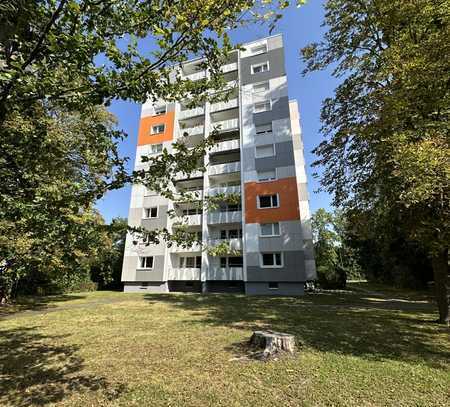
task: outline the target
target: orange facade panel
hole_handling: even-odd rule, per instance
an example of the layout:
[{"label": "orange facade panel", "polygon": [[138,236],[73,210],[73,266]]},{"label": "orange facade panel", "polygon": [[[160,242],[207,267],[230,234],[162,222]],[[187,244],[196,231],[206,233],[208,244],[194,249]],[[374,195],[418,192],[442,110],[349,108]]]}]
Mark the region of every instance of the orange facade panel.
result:
[{"label": "orange facade panel", "polygon": [[[259,183],[255,182],[245,183],[245,223],[268,223],[282,221],[299,220],[300,218],[296,177],[289,177],[278,180]],[[278,194],[279,200],[279,208],[274,208],[258,209],[257,199],[258,195],[271,195]]]},{"label": "orange facade panel", "polygon": [[[174,112],[167,112],[165,115],[149,116],[141,118],[139,129],[138,138],[138,145],[155,144],[173,140],[174,124]],[[156,134],[152,134],[152,127],[158,125],[164,125],[164,132]]]}]

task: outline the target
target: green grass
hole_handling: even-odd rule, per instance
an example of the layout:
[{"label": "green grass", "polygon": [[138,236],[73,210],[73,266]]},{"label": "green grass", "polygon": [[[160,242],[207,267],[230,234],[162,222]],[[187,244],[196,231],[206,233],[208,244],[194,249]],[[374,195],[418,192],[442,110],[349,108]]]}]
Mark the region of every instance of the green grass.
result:
[{"label": "green grass", "polygon": [[[221,295],[170,294],[164,295],[128,294],[109,292],[86,293],[22,301],[0,315],[0,406],[6,406],[245,406],[448,406],[450,402],[450,352],[449,329],[430,322],[437,317],[434,308],[421,296],[408,297],[407,293],[390,291],[379,294],[359,283],[350,290],[309,295],[302,298],[274,298]],[[267,362],[246,359],[245,344],[254,329],[269,328],[295,334],[300,350],[295,356]]]}]

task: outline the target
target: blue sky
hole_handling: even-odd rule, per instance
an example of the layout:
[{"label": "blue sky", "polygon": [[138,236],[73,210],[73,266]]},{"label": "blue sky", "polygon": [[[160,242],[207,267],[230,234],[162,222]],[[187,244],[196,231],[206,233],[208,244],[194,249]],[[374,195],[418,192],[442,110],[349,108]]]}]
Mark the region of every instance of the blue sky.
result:
[{"label": "blue sky", "polygon": [[[292,7],[285,12],[272,34],[282,33],[284,42],[289,92],[289,98],[298,100],[300,110],[309,185],[311,212],[321,207],[330,208],[330,197],[325,193],[315,193],[318,187],[318,181],[312,177],[312,170],[310,166],[314,160],[314,156],[310,151],[321,141],[320,128],[320,109],[322,100],[332,94],[337,82],[331,75],[331,70],[314,73],[302,78],[303,64],[300,59],[299,50],[308,43],[320,40],[325,30],[321,25],[323,18],[323,1],[317,0],[310,0],[307,4],[299,8]],[[131,171],[134,162],[138,128],[140,116],[140,105],[128,102],[114,101],[109,110],[117,116],[120,126],[129,136],[120,146],[120,151],[123,156],[129,157],[128,167]],[[110,192],[96,204],[107,222],[116,216],[127,217],[131,188],[128,186],[119,190]],[[231,34],[232,39],[235,43],[252,41],[269,35],[267,27],[254,24]]]}]

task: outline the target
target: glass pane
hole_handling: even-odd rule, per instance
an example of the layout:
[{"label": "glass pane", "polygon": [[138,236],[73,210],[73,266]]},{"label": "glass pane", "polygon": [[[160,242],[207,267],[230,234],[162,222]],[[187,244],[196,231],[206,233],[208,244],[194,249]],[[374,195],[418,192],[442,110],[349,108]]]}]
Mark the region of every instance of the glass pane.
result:
[{"label": "glass pane", "polygon": [[271,207],[271,196],[259,196],[260,207],[262,208],[266,208]]},{"label": "glass pane", "polygon": [[201,268],[201,256],[196,256],[196,268]]},{"label": "glass pane", "polygon": [[279,223],[274,223],[273,226],[273,234],[275,235],[279,235],[280,233]]},{"label": "glass pane", "polygon": [[263,265],[266,266],[270,266],[274,265],[273,261],[274,261],[272,253],[264,253],[266,254],[262,254],[263,261]]},{"label": "glass pane", "polygon": [[276,265],[281,266],[282,262],[281,264],[281,253],[275,253],[275,263]]},{"label": "glass pane", "polygon": [[229,266],[232,267],[242,267],[243,265],[243,258],[241,257],[229,257],[228,262],[229,260]]},{"label": "glass pane", "polygon": [[278,206],[278,199],[277,195],[272,195],[272,203],[274,207],[277,206]]},{"label": "glass pane", "polygon": [[265,236],[273,234],[272,233],[272,224],[261,224],[261,235]]},{"label": "glass pane", "polygon": [[235,238],[239,237],[238,236],[238,231],[236,230],[229,230],[229,237],[230,239]]},{"label": "glass pane", "polygon": [[220,233],[220,238],[222,239],[226,239],[227,237],[227,231],[225,230],[221,230]]},{"label": "glass pane", "polygon": [[150,213],[150,217],[157,217],[157,207],[153,207],[155,208],[151,208]]},{"label": "glass pane", "polygon": [[186,257],[186,268],[194,268],[195,264],[195,258],[193,257]]},{"label": "glass pane", "polygon": [[220,260],[220,267],[222,268],[226,268],[226,257],[221,257]]}]

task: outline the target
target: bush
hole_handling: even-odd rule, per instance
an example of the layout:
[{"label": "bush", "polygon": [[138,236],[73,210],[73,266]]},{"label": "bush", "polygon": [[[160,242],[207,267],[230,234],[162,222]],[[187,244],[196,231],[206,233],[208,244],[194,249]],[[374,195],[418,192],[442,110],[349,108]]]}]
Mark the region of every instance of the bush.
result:
[{"label": "bush", "polygon": [[317,266],[317,282],[320,288],[325,289],[342,289],[346,287],[346,282],[347,278],[346,273],[344,269],[338,265],[331,266],[328,265],[324,266]]}]

